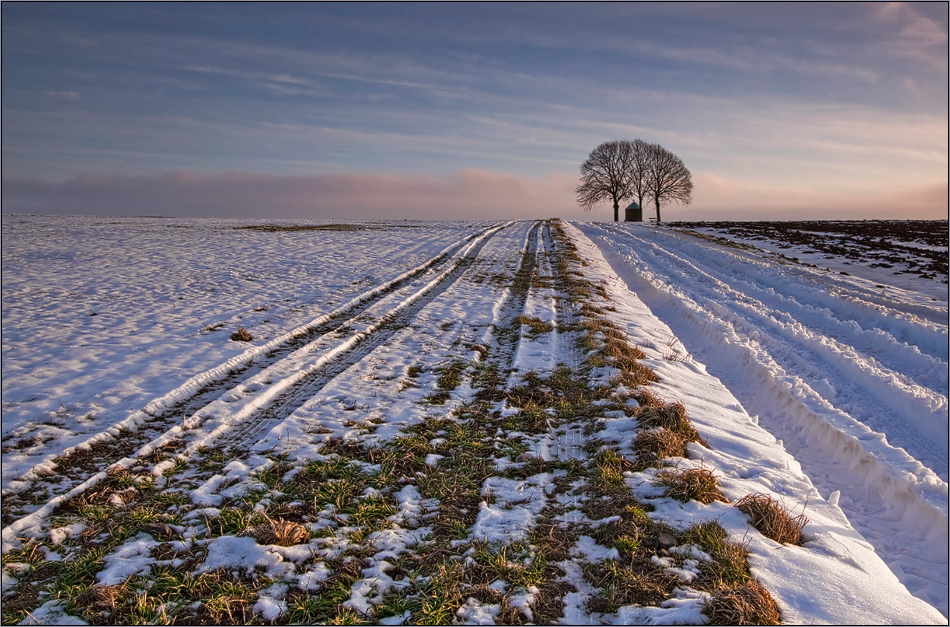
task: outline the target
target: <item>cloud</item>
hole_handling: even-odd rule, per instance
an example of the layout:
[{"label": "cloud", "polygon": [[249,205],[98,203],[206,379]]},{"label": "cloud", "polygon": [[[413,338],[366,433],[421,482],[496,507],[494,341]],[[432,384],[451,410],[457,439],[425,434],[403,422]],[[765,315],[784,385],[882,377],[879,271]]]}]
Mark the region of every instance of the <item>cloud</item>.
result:
[{"label": "cloud", "polygon": [[75,91],[48,91],[44,93],[47,97],[59,100],[75,101],[80,98],[80,94]]},{"label": "cloud", "polygon": [[559,174],[538,178],[525,178],[488,171],[466,170],[453,175],[439,177],[403,176],[381,173],[337,174],[292,177],[242,173],[202,174],[179,172],[154,176],[82,176],[60,183],[31,180],[3,181],[3,210],[8,213],[207,216],[220,217],[362,219],[466,219],[577,217],[583,215],[574,203],[575,176]]},{"label": "cloud", "polygon": [[712,219],[741,220],[853,219],[923,219],[946,220],[948,216],[948,185],[946,181],[873,193],[867,191],[843,189],[831,191],[805,187],[788,187],[750,184],[724,178],[712,172],[702,172],[695,177],[694,200],[691,207],[664,209],[664,215],[669,220],[708,220]]},{"label": "cloud", "polygon": [[[491,171],[469,169],[445,176],[398,175],[389,173],[359,173],[291,176],[239,173],[206,174],[183,171],[160,175],[128,176],[80,176],[64,182],[29,180],[4,180],[2,198],[4,213],[203,216],[210,217],[333,219],[371,220],[382,219],[523,219],[556,217],[584,220],[610,220],[613,212],[607,204],[586,214],[575,204],[574,191],[578,177],[563,172],[540,177],[522,177]],[[748,183],[705,170],[696,174],[693,203],[688,207],[673,205],[662,208],[666,220],[909,219],[948,219],[947,181],[875,193],[844,188],[833,190]],[[647,202],[646,215],[652,215],[652,206]]]}]

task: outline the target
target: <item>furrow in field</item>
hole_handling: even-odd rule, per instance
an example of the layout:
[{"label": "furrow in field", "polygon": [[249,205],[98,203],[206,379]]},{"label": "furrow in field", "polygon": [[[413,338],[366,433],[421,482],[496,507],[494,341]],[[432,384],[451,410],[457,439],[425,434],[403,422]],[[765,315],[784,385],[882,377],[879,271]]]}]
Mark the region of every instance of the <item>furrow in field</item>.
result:
[{"label": "furrow in field", "polygon": [[[433,375],[449,363],[490,365],[495,372],[510,372],[518,331],[511,332],[514,318],[523,311],[527,292],[516,284],[527,284],[534,269],[537,226],[509,228],[497,238],[487,238],[469,251],[466,259],[418,292],[407,307],[386,319],[384,327],[371,337],[358,342],[293,387],[282,397],[239,426],[224,422],[187,446],[199,458],[202,450],[224,451],[224,458],[245,461],[252,467],[266,457],[287,456],[298,459],[321,459],[327,450],[343,444],[366,452],[408,436],[407,430],[439,414],[448,418],[474,394],[472,373],[464,374],[464,381],[445,391],[443,398],[422,397],[415,385],[405,386],[405,379],[394,374],[414,367]],[[186,492],[198,505],[219,505],[232,482],[226,468],[212,466],[169,475],[164,490]],[[478,298],[479,307],[465,301],[493,293],[483,287],[493,279],[514,277],[516,285],[502,290],[488,302]],[[445,325],[446,313],[460,311],[459,306],[472,316],[459,325]],[[476,348],[459,360],[458,349],[472,346]],[[486,245],[491,249],[487,259],[478,259]],[[517,262],[513,265],[511,252],[516,252]],[[176,463],[189,456],[179,454]]]},{"label": "furrow in field", "polygon": [[[750,310],[765,312],[786,326],[798,328],[835,342],[830,348],[835,352],[857,353],[857,357],[870,361],[897,379],[897,385],[915,384],[938,393],[946,393],[948,381],[948,334],[944,315],[944,324],[929,322],[894,309],[864,302],[853,284],[845,286],[830,273],[782,266],[782,280],[777,282],[776,265],[727,250],[716,250],[700,244],[679,246],[667,250],[659,246],[649,249],[657,256],[667,255],[668,265],[691,277],[693,282],[707,286],[706,293],[713,297],[725,297],[747,305]],[[684,239],[676,234],[658,233],[650,239],[673,241]],[[621,227],[607,227],[606,230],[626,236],[630,233]]]},{"label": "furrow in field", "polygon": [[229,449],[247,449],[265,434],[279,424],[341,373],[370,354],[378,347],[388,342],[400,330],[406,327],[413,318],[425,307],[439,297],[465,273],[475,261],[491,235],[496,234],[497,230],[491,232],[488,237],[479,240],[464,253],[457,263],[434,278],[422,288],[403,299],[400,303],[378,318],[368,315],[358,327],[355,319],[351,326],[360,330],[333,351],[329,352],[310,369],[311,374],[295,382],[282,397],[262,410],[255,418],[228,435],[224,446]]},{"label": "furrow in field", "polygon": [[[434,257],[388,281],[363,292],[339,307],[262,345],[250,348],[215,367],[195,375],[177,388],[150,402],[140,410],[110,427],[107,431],[94,434],[82,442],[64,451],[61,457],[68,457],[72,454],[121,435],[122,444],[120,450],[131,451],[163,432],[184,416],[191,415],[242,380],[246,380],[324,335],[346,325],[382,299],[425,273],[433,273],[449,263],[458,251],[497,227],[491,227],[452,243]],[[53,470],[48,459],[42,461],[34,467],[34,472]]]},{"label": "furrow in field", "polygon": [[272,365],[338,329],[353,326],[363,313],[394,292],[421,277],[435,273],[450,263],[459,251],[497,227],[491,227],[453,243],[437,255],[391,280],[365,291],[333,311],[288,332],[260,346],[253,347],[217,366],[194,376],[174,390],[150,402],[141,410],[103,431],[94,434],[55,457],[51,454],[34,465],[32,470],[18,480],[14,479],[4,493],[5,498],[21,492],[30,492],[34,501],[44,491],[36,489],[37,480],[51,474],[57,477],[56,490],[61,491],[86,479],[92,473],[72,468],[68,479],[57,476],[56,467],[68,463],[69,458],[94,447],[97,467],[111,464],[158,437],[186,417],[192,415],[243,381],[248,381]]},{"label": "furrow in field", "polygon": [[531,371],[551,373],[559,362],[561,345],[558,302],[555,296],[554,275],[551,258],[554,253],[548,226],[538,231],[536,235],[534,261],[532,271],[533,277],[524,300],[522,313],[519,318],[521,330],[513,361],[516,381],[519,373]]},{"label": "furrow in field", "polygon": [[[566,372],[576,373],[578,364],[574,326],[576,318],[571,307],[566,304],[567,296],[563,291],[564,277],[558,275],[554,262],[557,254],[556,245],[552,237],[549,223],[537,233],[534,276],[523,303],[519,319],[521,330],[512,360],[512,371],[505,387],[509,391],[531,382],[525,378],[536,376],[548,379],[559,368],[566,368]],[[536,436],[531,446],[541,461],[552,462],[583,458],[582,444],[584,440],[580,424],[562,425],[552,417],[546,421],[546,430]],[[523,408],[511,408],[504,411],[515,411]]]},{"label": "furrow in field", "polygon": [[[507,224],[490,228],[451,247],[432,260],[397,279],[364,295],[372,301],[330,332],[273,362],[190,415],[186,415],[176,424],[157,437],[153,437],[128,456],[126,463],[168,446],[184,447],[184,455],[211,444],[218,438],[238,427],[251,431],[247,421],[258,413],[260,409],[276,402],[295,407],[285,397],[297,400],[312,394],[312,387],[301,393],[300,388],[306,385],[308,376],[323,368],[325,373],[335,360],[344,362],[344,368],[356,362],[347,356],[356,349],[358,355],[363,355],[385,340],[370,341],[375,334],[391,335],[393,330],[458,278],[477,256],[487,240],[504,228]],[[3,528],[3,540],[11,538],[19,531],[41,521],[61,503],[94,486],[107,476],[103,469],[94,474],[71,481],[68,487],[59,484],[61,492],[36,511]],[[227,373],[225,364],[193,378],[190,382]],[[252,349],[242,356],[252,359],[265,351]],[[310,377],[310,382],[328,380],[322,372]],[[289,342],[295,340],[298,329],[282,337]],[[346,313],[346,308],[340,308],[338,316]],[[349,305],[361,305],[356,298]],[[369,350],[358,350],[364,343]]]},{"label": "furrow in field", "polygon": [[[737,262],[729,252],[720,252],[660,231],[635,228],[582,226],[582,230],[601,248],[605,258],[654,314],[670,326],[683,345],[732,391],[750,414],[758,414],[761,425],[783,441],[824,496],[836,499],[855,527],[867,538],[911,592],[930,602],[941,597],[947,583],[946,397],[881,374],[887,370],[844,342],[856,334],[829,338],[809,318],[792,321],[782,305],[788,298],[804,305],[829,302],[825,289],[792,273],[747,261],[748,277],[729,266]],[[879,315],[883,328],[894,322],[908,330],[904,337],[928,338],[936,333],[932,325],[920,320],[916,332],[910,328],[915,322],[883,310]],[[780,292],[781,299],[756,298],[771,291]],[[852,311],[849,302],[827,310]],[[747,283],[758,274],[754,288]]]},{"label": "furrow in field", "polygon": [[[947,362],[919,353],[892,357],[893,351],[883,342],[876,348],[865,343],[862,332],[839,333],[836,338],[823,327],[821,318],[795,310],[814,293],[819,301],[825,300],[819,285],[802,286],[787,274],[768,270],[765,264],[742,263],[740,268],[728,267],[736,261],[731,252],[711,250],[706,245],[695,245],[671,235],[659,234],[646,238],[618,231],[615,240],[628,256],[635,251],[637,262],[647,265],[657,278],[676,276],[688,277],[687,294],[694,305],[729,323],[737,332],[753,339],[785,373],[804,382],[816,407],[841,411],[887,437],[891,445],[900,446],[946,481],[947,449],[947,401],[945,383],[934,382],[938,391],[908,380],[900,373],[916,367],[946,381]],[[849,327],[847,318],[835,319],[839,327]],[[798,295],[788,297],[778,294],[778,302],[766,296],[777,293]],[[908,349],[917,348],[901,342]]]}]

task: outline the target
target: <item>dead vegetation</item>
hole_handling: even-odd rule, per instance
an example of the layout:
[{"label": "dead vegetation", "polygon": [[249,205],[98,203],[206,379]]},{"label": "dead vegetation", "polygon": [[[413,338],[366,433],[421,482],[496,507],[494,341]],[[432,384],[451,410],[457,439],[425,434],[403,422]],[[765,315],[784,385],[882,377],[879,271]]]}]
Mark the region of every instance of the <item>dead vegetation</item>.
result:
[{"label": "dead vegetation", "polygon": [[715,476],[710,470],[693,468],[685,471],[665,470],[658,473],[657,477],[660,483],[666,487],[666,496],[685,502],[695,500],[707,505],[714,501],[729,502],[720,490]]},{"label": "dead vegetation", "polygon": [[111,611],[116,609],[116,601],[120,599],[125,590],[125,585],[93,585],[85,592],[76,597],[76,604],[89,610],[96,612]]},{"label": "dead vegetation", "polygon": [[791,544],[800,546],[803,542],[802,531],[808,520],[803,514],[793,517],[782,503],[768,495],[759,493],[754,493],[746,496],[736,502],[735,507],[749,516],[754,527],[767,537],[782,544]]},{"label": "dead vegetation", "polygon": [[677,457],[686,457],[686,445],[688,441],[685,435],[663,428],[639,432],[635,438],[631,446],[637,456],[636,469],[641,470],[650,467],[660,467],[666,458]]},{"label": "dead vegetation", "polygon": [[253,340],[252,336],[243,326],[239,326],[237,330],[231,334],[230,338],[232,341],[249,342]]},{"label": "dead vegetation", "polygon": [[306,542],[310,539],[310,534],[304,526],[299,523],[285,520],[279,517],[276,521],[264,513],[265,522],[254,527],[250,533],[259,543],[287,547]]},{"label": "dead vegetation", "polygon": [[532,339],[544,334],[552,331],[554,327],[551,323],[536,317],[521,315],[515,319],[515,324],[528,328],[527,336]]},{"label": "dead vegetation", "polygon": [[[67,541],[72,559],[82,567],[79,585],[59,592],[68,612],[92,623],[242,624],[267,622],[253,610],[263,588],[285,586],[285,610],[276,621],[294,624],[350,624],[375,622],[409,613],[409,622],[420,624],[448,624],[460,620],[457,611],[471,599],[500,606],[496,621],[505,624],[553,624],[563,619],[564,595],[575,590],[556,563],[569,559],[582,534],[620,556],[581,566],[588,584],[597,589],[586,609],[608,614],[627,604],[658,605],[675,596],[683,581],[666,565],[682,566],[692,545],[713,557],[698,564],[700,575],[689,585],[712,595],[704,610],[711,621],[768,621],[766,601],[749,573],[745,546],[728,542],[725,531],[715,523],[702,523],[681,533],[648,517],[651,506],[636,499],[626,481],[635,472],[685,456],[688,441],[702,442],[682,403],[667,403],[646,388],[657,376],[640,362],[645,356],[607,316],[610,309],[603,286],[590,284],[577,270],[583,264],[566,237],[559,241],[556,284],[566,290],[582,314],[574,329],[588,360],[579,368],[560,367],[550,374],[524,373],[518,386],[507,388],[505,366],[491,363],[489,349],[480,350],[478,364],[454,360],[433,371],[437,390],[429,402],[446,401],[467,375],[476,391],[475,400],[427,417],[383,445],[333,439],[320,448],[320,459],[305,464],[274,456],[272,465],[252,476],[254,488],[241,497],[230,498],[188,530],[201,542],[228,535],[251,536],[261,545],[296,546],[327,539],[342,549],[332,557],[310,551],[328,575],[316,591],[298,588],[292,579],[272,581],[262,572],[224,571],[198,572],[205,548],[178,548],[183,515],[192,508],[185,492],[157,491],[140,468],[115,467],[98,487],[69,503],[59,513],[88,523],[77,542]],[[491,475],[518,480],[543,473],[559,473],[555,483],[562,496],[577,489],[578,507],[595,526],[556,523],[551,507],[540,515],[528,541],[501,544],[472,540],[472,529],[483,502],[493,502],[482,488]],[[390,558],[387,575],[408,586],[373,600],[373,614],[363,615],[346,605],[376,550],[369,541],[374,532],[391,529],[399,506],[393,493],[411,484],[428,503],[403,528],[432,528],[425,540]],[[589,447],[587,457],[548,460],[526,454],[521,438],[504,439],[499,433],[555,434],[566,425],[596,425],[608,410],[636,418],[640,429],[629,458],[606,444]],[[155,565],[147,576],[135,576],[119,586],[100,586],[95,581],[108,553],[142,530],[159,541],[150,556],[181,565]],[[656,473],[670,497],[706,503],[724,499],[712,472],[700,469]],[[228,459],[222,451],[203,451],[179,477],[207,477],[221,472]],[[15,589],[24,612],[39,605],[40,579],[24,577]],[[590,368],[609,367],[617,371],[610,385],[591,385]],[[551,331],[537,319],[521,317],[515,321],[531,335]],[[510,603],[513,593],[535,589],[533,602],[520,608]],[[182,446],[178,441],[147,461],[158,464]],[[503,400],[520,412],[502,417],[496,406]],[[501,473],[493,461],[505,455],[514,463]],[[426,370],[413,364],[405,375],[412,382]],[[41,550],[14,559],[41,561]],[[8,614],[6,597],[3,616],[23,620],[25,613]],[[635,408],[625,404],[631,396],[639,402]],[[508,592],[491,584],[506,581]],[[324,528],[312,525],[323,516]]]},{"label": "dead vegetation", "polygon": [[767,590],[760,584],[753,580],[741,586],[724,589],[715,595],[704,605],[703,612],[709,619],[709,625],[780,625],[780,616],[777,605]]},{"label": "dead vegetation", "polygon": [[688,417],[686,408],[680,401],[663,405],[656,403],[642,404],[640,409],[635,415],[640,426],[646,429],[662,428],[683,436],[687,442],[699,442],[705,446],[707,446],[693,426]]}]

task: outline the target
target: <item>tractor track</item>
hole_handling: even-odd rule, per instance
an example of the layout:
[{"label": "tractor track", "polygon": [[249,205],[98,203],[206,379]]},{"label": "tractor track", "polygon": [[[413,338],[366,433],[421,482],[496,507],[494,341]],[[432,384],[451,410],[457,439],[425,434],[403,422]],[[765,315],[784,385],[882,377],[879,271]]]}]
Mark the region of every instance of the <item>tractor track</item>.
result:
[{"label": "tractor track", "polygon": [[[259,348],[253,349],[215,368],[195,376],[176,390],[152,402],[130,419],[131,425],[114,427],[116,434],[98,434],[67,452],[67,456],[101,442],[116,440],[93,464],[85,463],[78,474],[68,477],[55,470],[46,472],[58,481],[53,489],[59,494],[46,500],[47,494],[38,500],[36,486],[44,476],[4,497],[4,516],[3,541],[7,542],[23,529],[38,524],[63,503],[81,494],[107,477],[107,468],[119,463],[126,465],[164,446],[185,443],[185,450],[178,455],[188,457],[195,450],[214,444],[227,434],[225,447],[233,449],[288,415],[330,381],[387,340],[425,306],[459,279],[474,262],[487,241],[512,223],[506,223],[488,228],[447,247],[442,253],[391,281],[362,294],[336,310]],[[296,373],[288,386],[284,380],[264,391],[234,416],[222,421],[209,433],[198,424],[187,425],[188,421],[205,421],[200,414],[249,382],[321,343],[330,345],[315,359],[310,358],[307,371]],[[371,321],[370,311],[416,279],[435,274],[435,278],[425,282],[423,287]],[[260,420],[250,419],[263,411]],[[195,382],[210,379],[201,386]]]},{"label": "tractor track", "polygon": [[[248,421],[227,435],[218,446],[233,454],[247,451],[256,441],[322,390],[331,381],[387,342],[399,331],[408,326],[410,322],[421,310],[451,287],[475,262],[479,253],[491,236],[482,240],[453,268],[436,279],[420,292],[421,296],[402,309],[397,308],[381,318],[372,331],[363,331],[352,346],[306,377],[297,382],[279,399],[262,410],[256,420]],[[529,247],[522,260],[522,265],[531,265],[529,272],[533,272],[535,256],[534,247]],[[538,227],[535,225],[528,237],[530,241]],[[524,298],[520,298],[520,308],[524,307]]]},{"label": "tractor track", "polygon": [[[449,289],[474,265],[487,238],[445,276],[433,282],[434,286],[416,301],[387,318],[373,334],[356,342],[337,357],[294,384],[284,395],[263,409],[251,419],[233,427],[222,429],[220,435],[210,446],[223,454],[227,459],[247,459],[253,454],[267,454],[254,446],[270,431],[320,394],[322,389],[410,326],[413,320],[424,308]],[[536,223],[528,231],[521,249],[518,268],[512,280],[513,286],[502,293],[496,304],[494,320],[481,343],[492,345],[489,353],[484,356],[485,361],[496,366],[500,372],[510,372],[520,339],[517,325],[513,321],[524,311],[529,289],[519,289],[519,285],[529,285],[538,264],[538,235],[541,223]],[[187,491],[222,479],[219,468],[191,468],[188,472],[170,477],[165,489],[175,491]],[[480,354],[476,349],[470,357],[477,360]],[[217,486],[218,491],[228,484],[225,480]],[[454,399],[459,391],[453,390],[449,395]]]},{"label": "tractor track", "polygon": [[[912,593],[930,602],[930,591],[946,587],[946,413],[940,426],[939,410],[946,411],[945,397],[928,386],[928,368],[920,367],[919,384],[901,372],[912,371],[907,363],[887,369],[886,355],[875,358],[873,348],[864,344],[869,333],[850,321],[864,314],[856,299],[833,299],[821,288],[803,286],[776,273],[761,286],[749,283],[752,270],[732,271],[723,254],[718,267],[702,257],[705,247],[671,237],[649,241],[637,231],[611,225],[605,228],[585,227],[584,232],[605,252],[605,256],[638,296],[731,391],[750,415],[757,415],[761,425],[782,441],[823,495],[832,495],[857,531],[865,537]],[[886,336],[880,329],[918,340],[922,349],[914,352],[916,360],[947,372],[945,359],[927,338],[937,333],[928,322],[914,322],[881,307],[860,322],[889,342],[905,341]],[[808,324],[789,323],[792,313],[803,316]],[[771,286],[783,286],[784,298],[772,295]],[[936,567],[932,560],[935,555],[945,557]],[[844,347],[834,352],[825,346]],[[913,467],[917,475],[902,470]],[[934,399],[932,407],[922,403]]]}]

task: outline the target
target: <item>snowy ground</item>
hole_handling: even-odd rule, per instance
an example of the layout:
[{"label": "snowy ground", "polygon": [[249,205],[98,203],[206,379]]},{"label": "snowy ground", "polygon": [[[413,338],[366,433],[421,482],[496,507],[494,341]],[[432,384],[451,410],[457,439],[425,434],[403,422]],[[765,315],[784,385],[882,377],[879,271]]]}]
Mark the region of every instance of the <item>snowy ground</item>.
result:
[{"label": "snowy ground", "polygon": [[[561,622],[565,624],[705,622],[708,604],[721,592],[708,573],[721,558],[695,529],[715,520],[731,542],[745,544],[752,576],[772,594],[786,623],[947,623],[947,304],[925,296],[794,263],[760,251],[730,247],[673,230],[630,225],[521,223],[381,223],[306,229],[236,229],[246,221],[3,217],[3,621],[208,622],[365,620],[371,622]],[[646,414],[592,327],[599,315],[614,323],[660,380],[644,387],[667,402],[681,401],[702,441],[655,467],[640,463],[636,447]],[[750,493],[770,494],[807,519],[803,546],[781,545],[759,533],[733,504]],[[663,486],[664,471],[711,469],[727,502],[677,501]],[[627,584],[634,564],[655,586],[649,594]],[[240,324],[254,337],[248,344],[228,339]]]},{"label": "snowy ground", "polygon": [[826,269],[847,276],[854,275],[872,282],[879,291],[898,287],[905,298],[909,296],[923,300],[947,302],[948,286],[948,230],[946,221],[872,221],[743,222],[671,223],[678,228],[721,237],[740,244],[751,245],[762,251],[771,253],[776,260]]}]

